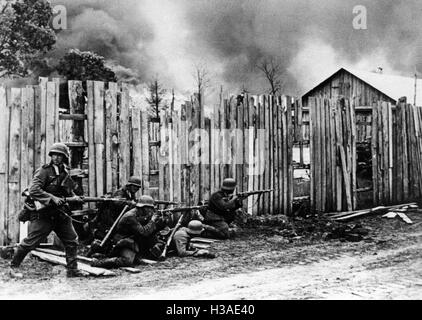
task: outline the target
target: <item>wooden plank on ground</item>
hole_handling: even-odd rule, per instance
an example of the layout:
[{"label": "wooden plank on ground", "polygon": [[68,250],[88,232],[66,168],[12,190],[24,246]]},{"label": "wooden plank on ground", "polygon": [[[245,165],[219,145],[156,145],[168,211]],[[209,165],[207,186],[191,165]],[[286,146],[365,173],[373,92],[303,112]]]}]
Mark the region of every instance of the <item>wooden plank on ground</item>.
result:
[{"label": "wooden plank on ground", "polygon": [[[44,248],[36,248],[35,251],[49,254],[61,257],[65,257],[66,256],[65,252],[57,250]],[[77,260],[88,263],[90,263],[94,260],[91,258],[78,255],[77,258]]]},{"label": "wooden plank on ground", "polygon": [[[65,258],[50,254],[33,250],[31,253],[32,255],[41,259],[42,260],[55,264],[66,266],[66,260]],[[117,275],[113,272],[109,270],[100,268],[92,267],[86,264],[82,263],[78,263],[78,269],[87,272],[92,275],[97,276],[114,276]]]}]

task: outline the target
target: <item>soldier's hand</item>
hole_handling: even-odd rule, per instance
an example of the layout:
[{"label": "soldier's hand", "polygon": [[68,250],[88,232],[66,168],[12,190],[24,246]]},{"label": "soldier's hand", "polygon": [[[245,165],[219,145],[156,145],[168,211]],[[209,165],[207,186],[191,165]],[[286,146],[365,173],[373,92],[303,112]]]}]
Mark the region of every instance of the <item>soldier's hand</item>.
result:
[{"label": "soldier's hand", "polygon": [[59,197],[53,196],[52,199],[53,203],[57,206],[60,206],[64,204],[65,202],[65,200],[64,199]]},{"label": "soldier's hand", "polygon": [[161,216],[160,214],[156,212],[157,213],[154,213],[151,219],[151,221],[156,222],[159,220],[160,220]]}]

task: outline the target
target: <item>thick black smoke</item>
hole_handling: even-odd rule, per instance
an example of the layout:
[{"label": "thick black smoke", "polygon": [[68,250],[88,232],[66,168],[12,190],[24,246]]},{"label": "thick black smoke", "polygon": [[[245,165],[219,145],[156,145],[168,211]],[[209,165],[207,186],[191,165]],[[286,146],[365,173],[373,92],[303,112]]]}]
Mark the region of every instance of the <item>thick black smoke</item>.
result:
[{"label": "thick black smoke", "polygon": [[[196,64],[205,64],[210,71],[213,87],[223,85],[232,90],[240,90],[243,86],[254,92],[260,92],[268,86],[256,68],[260,60],[271,56],[277,58],[282,66],[286,92],[296,94],[302,91],[324,71],[345,64],[375,69],[379,66],[408,75],[414,74],[415,68],[422,73],[422,18],[422,3],[418,0],[395,1],[391,0],[361,0],[357,1],[337,0],[173,0],[78,0],[53,0],[52,4],[63,4],[67,7],[69,29],[59,33],[57,47],[53,57],[58,57],[70,48],[76,47],[82,50],[92,50],[106,57],[113,65],[120,77],[144,82],[157,75],[164,79],[168,87],[175,87],[180,90],[194,90],[192,72]],[[367,9],[368,30],[354,30],[352,23],[354,17],[353,8],[357,5],[364,5]]]}]

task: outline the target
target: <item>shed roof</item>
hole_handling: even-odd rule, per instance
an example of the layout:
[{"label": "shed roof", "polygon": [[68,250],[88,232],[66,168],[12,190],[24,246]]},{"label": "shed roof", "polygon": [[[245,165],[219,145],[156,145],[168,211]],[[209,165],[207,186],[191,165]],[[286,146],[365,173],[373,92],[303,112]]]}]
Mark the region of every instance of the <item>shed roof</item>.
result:
[{"label": "shed roof", "polygon": [[[335,76],[340,71],[344,70],[370,85],[371,86],[380,91],[395,101],[402,97],[406,97],[408,103],[414,104],[415,84],[415,78],[411,77],[406,77],[373,72],[369,72],[350,68],[342,68],[303,95],[305,98],[310,92],[321,84]],[[416,106],[422,106],[422,79],[417,79],[417,87]]]}]

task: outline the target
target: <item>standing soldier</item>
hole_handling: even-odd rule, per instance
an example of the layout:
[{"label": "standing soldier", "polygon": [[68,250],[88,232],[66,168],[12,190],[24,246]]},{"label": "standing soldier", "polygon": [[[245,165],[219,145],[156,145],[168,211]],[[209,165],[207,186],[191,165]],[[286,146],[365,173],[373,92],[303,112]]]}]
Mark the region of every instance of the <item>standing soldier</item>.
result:
[{"label": "standing soldier", "polygon": [[28,235],[18,246],[11,263],[10,276],[20,278],[24,275],[17,270],[27,253],[34,249],[53,231],[54,231],[64,244],[66,256],[67,268],[67,276],[72,277],[85,276],[86,274],[77,269],[77,255],[78,237],[72,224],[71,218],[65,211],[69,212],[65,206],[65,197],[71,197],[73,201],[82,203],[84,201],[73,192],[74,184],[70,177],[67,165],[69,157],[69,151],[66,145],[61,143],[55,143],[51,148],[48,155],[51,157],[51,162],[43,166],[36,171],[33,177],[32,182],[29,188],[29,197],[45,206],[45,208],[31,213]]},{"label": "standing soldier", "polygon": [[236,210],[242,207],[242,199],[233,194],[236,187],[236,181],[231,178],[224,179],[220,190],[212,194],[208,202],[208,208],[205,214],[203,223],[205,230],[203,234],[204,237],[211,237],[221,239],[228,239],[230,236],[230,231],[229,224],[235,220],[236,214]]},{"label": "standing soldier", "polygon": [[135,208],[125,213],[116,226],[116,233],[113,238],[114,246],[109,255],[109,258],[101,259],[94,259],[92,266],[106,268],[115,268],[133,266],[136,262],[136,257],[150,254],[150,249],[154,247],[157,243],[157,239],[156,235],[159,230],[161,217],[155,210],[154,201],[152,197],[143,194],[140,198]]}]

